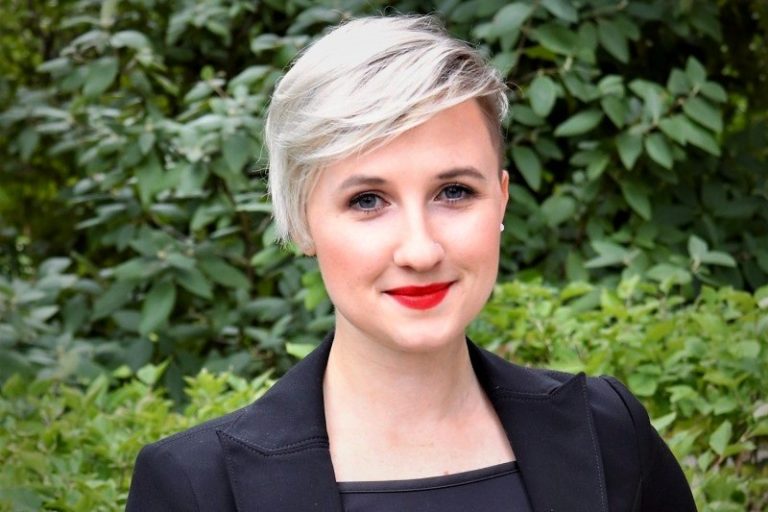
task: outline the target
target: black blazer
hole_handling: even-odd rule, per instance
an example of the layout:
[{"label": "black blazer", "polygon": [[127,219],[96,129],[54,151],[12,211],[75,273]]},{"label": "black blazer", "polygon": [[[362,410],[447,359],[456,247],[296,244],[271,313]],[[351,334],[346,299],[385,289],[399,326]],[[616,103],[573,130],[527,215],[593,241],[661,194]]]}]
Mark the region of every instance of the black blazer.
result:
[{"label": "black blazer", "polygon": [[[469,343],[472,364],[503,425],[515,452],[534,512],[685,512],[697,510],[687,483],[676,460],[649,422],[645,409],[622,384],[610,377],[591,378],[516,366]],[[324,417],[322,382],[331,344],[331,335],[321,346],[281,378],[262,398],[243,409],[144,447],[137,458],[126,510],[130,512],[234,511],[245,512],[342,512],[341,499],[336,487]]]}]

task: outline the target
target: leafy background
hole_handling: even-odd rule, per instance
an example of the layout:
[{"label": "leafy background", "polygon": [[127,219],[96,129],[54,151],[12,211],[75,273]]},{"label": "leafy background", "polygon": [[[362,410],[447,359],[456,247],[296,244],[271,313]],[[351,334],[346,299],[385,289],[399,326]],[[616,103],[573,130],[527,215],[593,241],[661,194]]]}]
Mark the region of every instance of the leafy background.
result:
[{"label": "leafy background", "polygon": [[[0,508],[82,510],[122,507],[133,455],[140,444],[251,400],[265,384],[255,376],[279,375],[323,336],[334,320],[315,261],[275,245],[266,190],[261,128],[270,91],[291,59],[328,26],[355,16],[380,13],[437,13],[452,33],[475,43],[510,81],[513,102],[506,128],[508,167],[512,172],[499,290],[472,332],[480,343],[520,362],[618,375],[640,396],[686,468],[702,510],[765,510],[767,489],[766,386],[768,247],[768,106],[764,92],[768,79],[768,7],[763,1],[693,0],[447,0],[440,2],[350,0],[174,1],[150,0],[46,2],[3,1],[0,34],[0,344],[1,421],[6,433],[0,448]],[[47,464],[58,468],[46,485],[36,474]]]}]

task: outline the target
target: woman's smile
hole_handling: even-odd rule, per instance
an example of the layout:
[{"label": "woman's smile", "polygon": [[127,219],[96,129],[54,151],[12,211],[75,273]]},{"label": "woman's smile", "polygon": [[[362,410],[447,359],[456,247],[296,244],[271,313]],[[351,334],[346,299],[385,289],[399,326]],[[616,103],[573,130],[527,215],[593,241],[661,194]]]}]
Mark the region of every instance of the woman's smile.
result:
[{"label": "woman's smile", "polygon": [[444,282],[442,283],[435,283],[424,286],[408,286],[390,289],[385,292],[402,305],[409,308],[421,310],[431,309],[441,303],[448,293],[453,282]]}]

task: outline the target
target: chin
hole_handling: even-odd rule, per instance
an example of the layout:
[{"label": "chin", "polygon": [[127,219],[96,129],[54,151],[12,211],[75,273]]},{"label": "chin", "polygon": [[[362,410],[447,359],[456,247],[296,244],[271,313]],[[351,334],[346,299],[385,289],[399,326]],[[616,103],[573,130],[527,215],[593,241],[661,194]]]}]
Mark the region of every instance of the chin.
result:
[{"label": "chin", "polygon": [[426,353],[438,351],[459,343],[464,343],[465,337],[464,330],[447,329],[414,328],[395,333],[390,333],[387,337],[393,346],[404,352],[415,353]]}]

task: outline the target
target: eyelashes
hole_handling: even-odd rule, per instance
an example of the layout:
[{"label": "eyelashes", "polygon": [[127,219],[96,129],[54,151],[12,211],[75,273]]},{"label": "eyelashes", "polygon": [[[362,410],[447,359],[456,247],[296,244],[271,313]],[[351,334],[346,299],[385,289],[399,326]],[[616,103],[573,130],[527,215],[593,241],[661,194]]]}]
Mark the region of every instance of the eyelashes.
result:
[{"label": "eyelashes", "polygon": [[[383,209],[389,204],[379,193],[367,191],[356,195],[349,201],[349,208],[368,214],[375,213]],[[453,205],[467,200],[475,196],[476,192],[471,188],[465,185],[457,183],[452,183],[443,187],[435,197],[435,201],[441,201]]]},{"label": "eyelashes", "polygon": [[385,206],[385,201],[378,194],[371,192],[367,192],[357,195],[350,200],[349,206],[356,210],[368,213],[379,211]]}]

